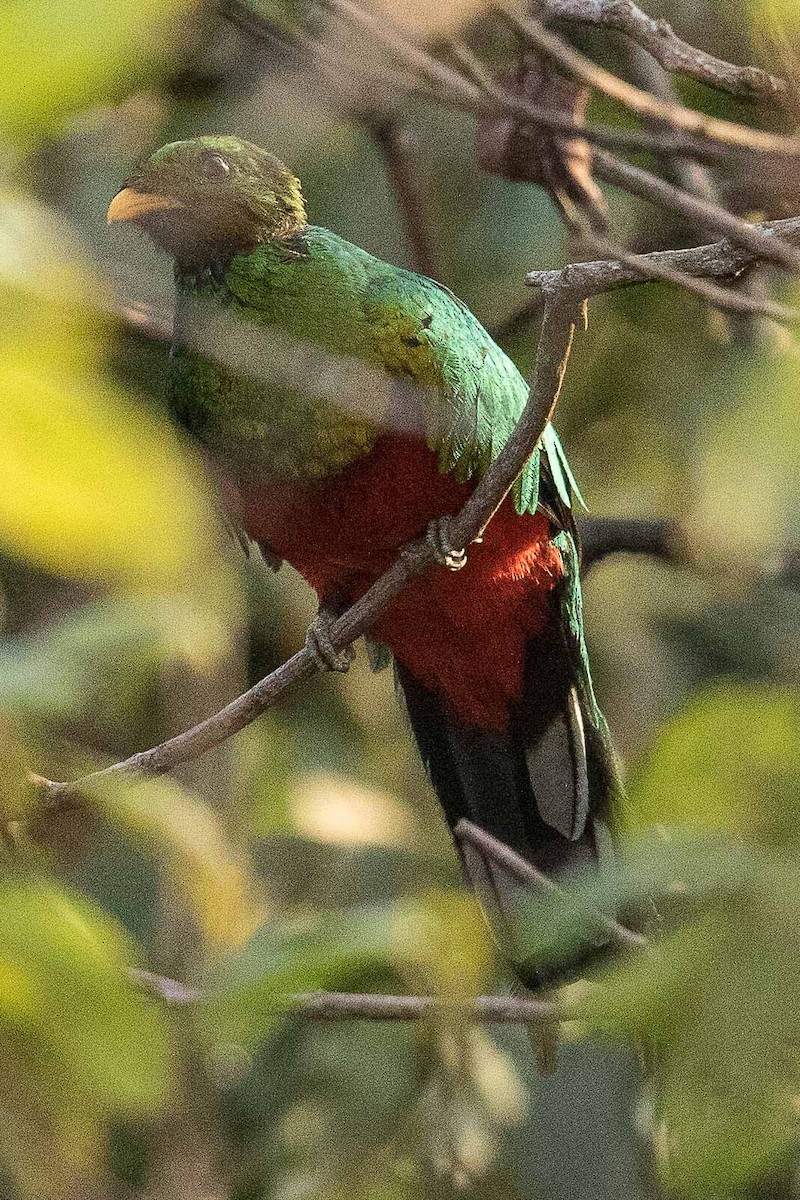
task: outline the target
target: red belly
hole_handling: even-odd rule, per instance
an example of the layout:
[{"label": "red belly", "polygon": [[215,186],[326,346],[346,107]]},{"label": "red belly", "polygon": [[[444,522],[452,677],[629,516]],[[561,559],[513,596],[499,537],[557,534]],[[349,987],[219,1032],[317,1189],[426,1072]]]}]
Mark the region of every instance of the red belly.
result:
[{"label": "red belly", "polygon": [[[548,519],[542,514],[518,516],[507,500],[488,526],[483,542],[468,548],[468,565],[457,573],[439,565],[409,583],[376,620],[374,632],[423,685],[447,698],[456,714],[469,724],[502,730],[507,727],[511,703],[521,697],[526,644],[544,632],[553,617],[553,590],[564,572],[559,552],[550,541]],[[380,438],[371,453],[327,481],[311,484],[284,481],[247,486],[242,494],[243,522],[248,533],[294,566],[321,596],[336,594],[350,602],[358,598],[393,561],[400,546],[423,532],[431,519],[458,511],[473,487],[438,472],[435,455],[418,438],[392,435]]]}]

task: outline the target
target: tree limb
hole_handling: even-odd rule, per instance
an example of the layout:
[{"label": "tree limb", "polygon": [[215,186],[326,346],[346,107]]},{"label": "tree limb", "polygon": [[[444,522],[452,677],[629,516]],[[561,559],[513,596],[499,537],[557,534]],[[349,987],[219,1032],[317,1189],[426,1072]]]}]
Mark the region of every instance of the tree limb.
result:
[{"label": "tree limb", "polygon": [[[536,105],[503,89],[485,73],[481,82],[447,65],[409,40],[397,29],[364,10],[352,0],[320,0],[321,4],[364,31],[408,69],[415,73],[435,89],[429,98],[479,116],[507,113],[550,132],[581,137],[593,144],[611,147],[630,152],[647,151],[662,155],[680,154],[706,161],[714,161],[727,156],[735,149],[739,152],[757,149],[745,141],[746,128],[736,126],[742,133],[736,146],[678,128],[671,121],[668,132],[657,134],[645,131],[624,130],[608,126],[577,123],[566,114]],[[772,152],[791,157],[800,156],[800,140],[765,134],[774,140],[770,144]],[[705,114],[695,114],[699,119]]]},{"label": "tree limb", "polygon": [[793,248],[800,245],[800,216],[748,226],[749,230],[757,235],[750,246],[744,246],[738,232],[734,237],[686,249],[659,251],[641,255],[626,255],[624,260],[608,259],[570,264],[561,270],[532,271],[525,278],[529,286],[546,291],[551,288],[567,288],[577,298],[584,299],[623,286],[646,282],[653,279],[668,279],[673,271],[685,276],[722,280],[735,280],[750,267],[764,260],[763,247],[770,244]]},{"label": "tree limb", "polygon": [[797,153],[794,139],[730,122],[655,96],[622,79],[593,62],[532,17],[521,17],[511,8],[499,3],[497,9],[539,52],[556,62],[576,79],[624,105],[630,111],[641,117],[663,121],[673,128],[734,147],[773,154]]},{"label": "tree limb", "polygon": [[412,155],[412,133],[393,115],[367,115],[362,119],[380,152],[391,188],[394,195],[411,257],[413,270],[435,279],[440,279],[431,242],[425,202],[418,170]]},{"label": "tree limb", "polygon": [[739,66],[718,58],[682,40],[665,19],[652,19],[631,0],[545,0],[546,11],[549,16],[613,29],[623,33],[646,50],[668,71],[682,74],[729,93],[753,99],[770,99],[784,94],[788,88],[785,80],[771,75],[762,69],[751,65]]}]

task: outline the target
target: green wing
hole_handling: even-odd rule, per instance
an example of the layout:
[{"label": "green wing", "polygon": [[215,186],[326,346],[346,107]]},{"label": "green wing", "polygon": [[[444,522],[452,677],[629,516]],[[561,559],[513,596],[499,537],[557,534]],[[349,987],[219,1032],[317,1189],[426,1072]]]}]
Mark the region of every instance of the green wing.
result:
[{"label": "green wing", "polygon": [[[234,260],[226,275],[226,286],[251,320],[280,327],[300,340],[316,342],[337,353],[360,358],[395,377],[412,381],[427,399],[424,419],[429,447],[438,453],[440,469],[463,479],[482,475],[508,441],[528,398],[528,387],[518,370],[466,306],[445,287],[429,279],[389,265],[326,230],[310,226],[294,250],[281,252],[268,244]],[[541,443],[558,496],[567,508],[580,495],[555,431],[548,425]],[[539,500],[540,451],[534,453],[515,485],[514,496],[518,512],[535,511]]]},{"label": "green wing", "polygon": [[[460,480],[482,475],[506,444],[527,402],[529,389],[518,370],[465,305],[446,288],[433,281],[395,268],[368,287],[365,308],[373,354],[389,373],[414,381],[429,397],[426,414],[427,444],[438,453],[440,471],[453,471]],[[583,502],[555,430],[549,424],[541,442],[559,498],[569,508],[574,497]],[[513,490],[518,513],[535,511],[539,502],[540,451],[533,453]]]},{"label": "green wing", "polygon": [[580,580],[580,561],[574,537],[569,530],[564,529],[553,539],[560,552],[564,568],[564,578],[560,586],[560,605],[562,634],[572,666],[574,677],[578,686],[582,710],[596,728],[605,725],[597,703],[592,682],[584,633],[582,590]]}]

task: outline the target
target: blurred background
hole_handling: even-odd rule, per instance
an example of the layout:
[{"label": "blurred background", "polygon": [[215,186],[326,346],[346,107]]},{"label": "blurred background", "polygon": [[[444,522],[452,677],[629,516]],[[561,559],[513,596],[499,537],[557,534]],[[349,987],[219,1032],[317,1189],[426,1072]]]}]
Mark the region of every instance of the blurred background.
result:
[{"label": "blurred background", "polygon": [[[236,133],[274,151],[302,177],[310,218],[393,263],[417,264],[380,143],[387,122],[404,135],[424,215],[430,270],[464,299],[527,371],[537,342],[523,275],[581,256],[544,190],[484,173],[476,160],[473,118],[410,95],[376,47],[305,0],[251,0],[261,22],[250,27],[239,7],[168,0],[5,0],[1,30],[0,134],[4,179],[0,196],[0,840],[0,1196],[17,1197],[277,1200],[478,1196],[585,1200],[672,1196],[792,1196],[800,1092],[796,999],[800,978],[800,701],[800,596],[784,560],[800,546],[800,414],[795,333],[758,319],[727,317],[677,289],[649,284],[597,298],[576,344],[556,422],[593,516],[674,517],[684,533],[681,563],[620,554],[597,565],[586,579],[586,623],[598,695],[627,766],[631,808],[626,893],[670,892],[661,957],[616,965],[598,987],[577,988],[554,1075],[538,1077],[526,1032],[441,1017],[418,1023],[314,1022],[282,1009],[282,996],[322,988],[466,997],[507,987],[415,754],[390,671],[371,673],[362,649],[350,674],[306,681],[233,741],[166,779],[97,784],[82,803],[48,808],[27,773],[69,780],[190,727],[301,647],[316,599],[288,566],[276,573],[228,535],[214,484],[196,451],[169,423],[164,400],[172,266],[129,228],[106,228],[105,209],[127,174],[161,143],[206,132]],[[650,6],[692,44],[738,63],[757,62],[792,79],[800,9],[795,3],[678,1]],[[456,34],[498,70],[514,49],[480,0],[442,0],[393,13],[413,39],[436,53]],[[608,189],[613,235],[638,251],[708,240],[680,218]],[[669,78],[618,34],[567,24],[561,31],[609,70],[670,88]],[[733,120],[791,132],[794,106],[749,102],[676,78],[683,102]],[[750,218],[794,215],[797,190],[721,172],[715,185],[726,206]],[[202,988],[202,999],[169,1005],[129,980],[131,966]],[[588,120],[630,126],[626,113],[599,97]],[[327,51],[323,66],[292,39],[298,29]],[[797,288],[766,273],[760,283],[790,302]],[[568,933],[570,915],[555,907],[546,920]]]}]

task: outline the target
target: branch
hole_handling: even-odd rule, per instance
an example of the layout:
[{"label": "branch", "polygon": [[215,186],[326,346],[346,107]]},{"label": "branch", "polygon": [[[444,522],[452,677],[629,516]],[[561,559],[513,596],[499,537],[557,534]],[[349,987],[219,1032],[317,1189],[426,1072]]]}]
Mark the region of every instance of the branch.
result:
[{"label": "branch", "polygon": [[[746,247],[760,251],[762,256],[796,271],[800,269],[800,255],[793,248],[765,240],[754,225],[735,216],[708,197],[698,195],[668,183],[653,173],[631,165],[596,145],[593,154],[593,169],[597,177],[651,203],[662,205],[711,230],[727,234]],[[452,48],[472,81],[487,98],[518,118],[525,115],[531,107],[528,102],[499,87],[476,57],[462,45],[456,44]],[[653,97],[633,87],[632,91],[648,98],[661,107],[643,114],[645,119],[671,125],[673,120],[668,114],[678,112],[706,121],[705,115]],[[575,72],[577,78],[586,83],[584,76],[595,65],[556,38],[556,44],[564,49],[559,61],[571,62],[574,54],[587,70]],[[527,29],[530,24],[501,9],[515,27]],[[739,126],[730,126],[737,131],[740,146],[744,146],[749,129]],[[543,44],[550,45],[551,34],[533,21],[532,27],[542,34]],[[792,153],[797,153],[800,142],[780,139],[785,153],[787,146],[792,145]],[[629,84],[606,72],[602,72],[622,88],[632,88]],[[679,153],[674,147],[669,150],[661,148],[658,153],[674,156]],[[740,311],[754,311],[743,300]],[[338,5],[351,0],[335,0]],[[751,142],[750,149],[755,149],[755,143]],[[658,135],[650,135],[658,141]]]},{"label": "branch", "polygon": [[787,83],[755,66],[739,66],[717,58],[679,38],[666,20],[650,18],[631,0],[545,0],[548,16],[614,29],[625,34],[645,49],[667,70],[688,76],[721,90],[751,99],[770,99],[786,93]]},{"label": "branch", "polygon": [[[782,249],[800,246],[800,216],[746,227],[755,236],[750,247],[745,247],[739,234],[718,242],[679,250],[657,251],[641,255],[626,255],[624,260],[603,260],[571,264],[562,270],[532,271],[526,277],[527,284],[546,292],[553,288],[566,289],[582,300],[619,287],[646,282],[652,279],[669,279],[673,271],[689,277],[734,281],[749,268],[764,260],[764,245],[772,249],[780,244]],[[794,253],[800,261],[800,254],[794,249]]]},{"label": "branch", "polygon": [[[363,1020],[408,1022],[421,1020],[435,1013],[449,1013],[475,1023],[524,1024],[548,1024],[567,1019],[567,1011],[553,1001],[512,996],[480,996],[467,1000],[416,996],[348,993],[319,991],[308,993],[295,993],[270,997],[270,1004],[274,1011],[317,1021]],[[199,1002],[205,999],[201,991],[172,979],[135,968],[130,973],[133,980],[149,993],[172,1005],[185,1005]]]},{"label": "branch", "polygon": [[341,96],[347,96],[352,100],[358,85],[365,86],[374,91],[379,87],[384,97],[386,86],[395,89],[401,94],[411,92],[435,101],[439,98],[414,75],[403,75],[384,66],[376,67],[363,57],[358,60],[334,50],[295,25],[282,23],[278,25],[267,17],[253,10],[242,0],[218,0],[218,10],[220,15],[254,43],[261,43],[302,61],[314,68]]},{"label": "branch", "polygon": [[605,181],[654,204],[661,204],[730,238],[759,257],[778,263],[795,271],[800,270],[800,252],[775,237],[765,237],[761,227],[736,217],[720,206],[701,199],[666,182],[650,172],[624,162],[608,152],[597,149],[593,153],[596,174]]},{"label": "branch", "polygon": [[603,237],[587,230],[582,233],[582,240],[588,249],[594,249],[638,273],[643,281],[660,281],[678,286],[719,309],[730,312],[765,317],[779,322],[790,323],[796,321],[800,315],[798,311],[769,299],[722,287],[685,273],[668,264],[648,256],[638,255]]},{"label": "branch", "polygon": [[[577,522],[582,548],[582,573],[586,574],[596,564],[608,556],[619,553],[645,555],[674,565],[702,570],[703,564],[692,549],[690,538],[679,521],[672,518],[644,517],[581,517]],[[766,557],[761,567],[756,569],[754,580],[759,586],[800,591],[800,549],[791,546]],[[722,568],[717,561],[713,566],[717,575]]]},{"label": "branch", "polygon": [[[465,548],[479,537],[505,498],[541,438],[557,402],[580,306],[570,291],[562,302],[559,286],[545,290],[545,310],[529,400],[509,440],[457,515],[447,521],[447,538],[453,548]],[[73,782],[59,782],[32,775],[32,781],[53,806],[66,807],[84,791],[112,776],[163,774],[219,745],[251,723],[293,683],[314,673],[319,665],[309,649],[304,647],[267,677],[212,716],[192,728],[160,744]],[[424,535],[401,549],[395,562],[331,627],[331,640],[335,651],[350,645],[370,628],[380,611],[394,598],[414,575],[432,566],[438,560],[432,539]]]},{"label": "branch", "polygon": [[[402,33],[361,8],[350,0],[320,0],[321,4],[364,31],[406,67],[434,89],[427,94],[429,99],[481,116],[505,113],[523,119],[530,125],[555,133],[580,137],[593,144],[631,152],[646,151],[662,155],[680,154],[706,161],[715,161],[730,154],[731,147],[673,127],[663,134],[625,130],[603,125],[584,125],[562,113],[538,106],[502,88],[485,73],[481,82],[453,69],[404,37]],[[774,140],[773,151],[791,157],[800,156],[800,141],[771,134]]]},{"label": "branch", "polygon": [[[461,819],[454,828],[454,837],[459,844],[467,843],[492,862],[506,871],[524,886],[533,887],[551,894],[563,893],[563,889],[553,880],[539,870],[510,847],[469,820]],[[592,914],[598,925],[602,928],[620,945],[641,949],[649,944],[644,936],[626,927],[604,912],[596,909]]]},{"label": "branch", "polygon": [[417,272],[435,279],[441,278],[436,266],[426,216],[426,204],[417,168],[412,155],[413,135],[395,116],[368,116],[363,120],[380,152],[389,182],[395,197],[407,242],[410,249],[413,269]]},{"label": "branch", "polygon": [[797,144],[794,139],[723,120],[658,97],[631,84],[599,66],[533,18],[523,18],[501,3],[498,8],[506,20],[540,52],[556,62],[577,80],[620,102],[630,111],[641,117],[665,122],[671,127],[699,137],[742,149],[773,154],[797,154]]},{"label": "branch", "polygon": [[671,518],[626,517],[618,518],[603,518],[583,517],[577,521],[582,551],[581,561],[583,574],[589,571],[592,566],[606,557],[618,553],[643,554],[677,564],[685,562],[687,558],[686,540],[679,522]]}]

